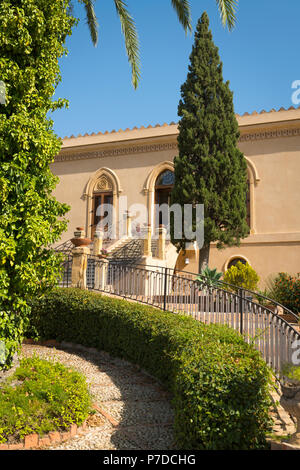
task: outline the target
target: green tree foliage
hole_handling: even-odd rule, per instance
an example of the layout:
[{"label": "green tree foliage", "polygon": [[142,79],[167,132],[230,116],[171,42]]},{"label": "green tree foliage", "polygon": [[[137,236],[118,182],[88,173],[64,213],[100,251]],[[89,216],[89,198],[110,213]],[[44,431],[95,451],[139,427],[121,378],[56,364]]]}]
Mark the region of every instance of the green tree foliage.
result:
[{"label": "green tree foliage", "polygon": [[60,78],[58,58],[66,53],[64,42],[75,22],[67,10],[68,4],[67,0],[2,0],[0,7],[0,78],[6,83],[6,105],[0,105],[0,194],[0,341],[4,341],[7,355],[5,367],[9,366],[13,355],[19,344],[29,311],[28,300],[34,294],[54,284],[58,274],[60,262],[56,255],[46,247],[55,242],[66,228],[66,222],[64,216],[68,209],[67,205],[59,203],[51,194],[58,180],[51,172],[49,166],[62,145],[52,130],[52,121],[47,118],[47,113],[66,104],[65,100],[52,101],[52,97]]},{"label": "green tree foliage", "polygon": [[293,311],[296,315],[300,313],[300,273],[293,275],[286,273],[282,272],[275,276],[273,283],[273,287],[272,298],[277,301],[281,303],[286,307]]},{"label": "green tree foliage", "polygon": [[[249,228],[246,222],[246,200],[247,184],[246,161],[237,146],[239,135],[238,126],[233,107],[233,95],[229,87],[229,82],[223,82],[222,64],[220,60],[218,50],[213,41],[209,26],[208,16],[205,12],[198,22],[186,81],[181,88],[181,98],[178,108],[178,113],[180,117],[178,142],[179,156],[174,159],[175,171],[175,183],[172,195],[172,203],[187,204],[204,204],[204,245],[200,252],[200,272],[208,264],[210,243],[217,242],[217,248],[239,244],[240,239],[248,235]],[[187,240],[184,236],[182,240],[173,240],[179,247],[184,249]]]}]

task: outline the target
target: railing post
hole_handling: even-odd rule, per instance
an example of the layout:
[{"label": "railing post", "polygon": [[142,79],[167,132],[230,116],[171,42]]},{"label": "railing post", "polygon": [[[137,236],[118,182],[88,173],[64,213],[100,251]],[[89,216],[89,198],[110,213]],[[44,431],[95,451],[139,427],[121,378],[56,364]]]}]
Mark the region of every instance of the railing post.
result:
[{"label": "railing post", "polygon": [[168,268],[165,267],[164,270],[164,286],[163,303],[163,308],[164,312],[166,310],[167,292],[167,280],[168,272]]},{"label": "railing post", "polygon": [[243,319],[244,299],[244,293],[243,289],[239,289],[238,293],[239,297],[239,305],[240,323],[240,333],[243,334]]},{"label": "railing post", "polygon": [[127,210],[126,215],[126,234],[128,238],[131,238],[132,236],[132,216],[129,210],[128,212]]},{"label": "railing post", "polygon": [[152,257],[151,240],[151,226],[149,225],[147,225],[144,232],[143,249],[143,256],[148,258]]},{"label": "railing post", "polygon": [[110,262],[106,259],[102,259],[98,264],[97,262],[95,275],[97,279],[97,284],[98,288],[100,291],[104,291],[105,289],[106,284],[107,280],[107,275],[109,263]]},{"label": "railing post", "polygon": [[101,252],[103,245],[103,232],[100,230],[96,230],[94,234],[93,247],[93,255],[95,256],[97,256],[102,253]]},{"label": "railing post", "polygon": [[158,229],[158,258],[164,260],[166,259],[165,247],[166,235],[166,228],[162,225],[160,225]]}]

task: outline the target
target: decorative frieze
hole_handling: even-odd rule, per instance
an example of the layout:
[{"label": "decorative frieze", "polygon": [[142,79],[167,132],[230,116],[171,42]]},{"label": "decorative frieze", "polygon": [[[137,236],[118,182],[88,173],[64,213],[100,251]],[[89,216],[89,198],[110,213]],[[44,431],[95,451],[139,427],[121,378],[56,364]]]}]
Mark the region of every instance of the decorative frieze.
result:
[{"label": "decorative frieze", "polygon": [[255,132],[245,134],[241,134],[240,141],[241,142],[249,141],[262,140],[277,138],[288,137],[299,136],[300,134],[300,128],[292,128],[294,129],[288,128],[290,129],[284,128],[286,129],[279,129],[269,130],[253,133]]},{"label": "decorative frieze", "polygon": [[169,150],[173,150],[177,149],[177,143],[168,143],[164,144],[158,144],[139,146],[118,148],[116,149],[111,149],[100,151],[80,153],[81,154],[75,154],[67,153],[69,154],[62,153],[55,157],[55,161],[62,161],[79,160],[84,159],[109,157],[114,156],[125,155],[129,155],[141,153],[156,152]]},{"label": "decorative frieze", "polygon": [[[126,147],[126,146],[118,148],[104,150],[79,153],[61,153],[55,157],[55,162],[61,162],[78,160],[100,158],[126,155],[130,155],[153,152],[160,152],[170,150],[177,150],[177,142],[170,143],[134,146]],[[272,130],[271,129],[258,132],[243,133],[241,130],[241,135],[239,141],[242,142],[271,139],[278,138],[300,136],[300,128],[280,128]]]}]

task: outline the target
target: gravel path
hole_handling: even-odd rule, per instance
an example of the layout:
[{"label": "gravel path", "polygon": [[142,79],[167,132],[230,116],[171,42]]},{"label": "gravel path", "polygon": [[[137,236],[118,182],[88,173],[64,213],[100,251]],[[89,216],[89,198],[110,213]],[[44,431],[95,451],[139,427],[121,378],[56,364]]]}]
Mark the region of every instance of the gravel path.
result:
[{"label": "gravel path", "polygon": [[170,403],[171,396],[151,377],[144,373],[136,366],[122,360],[113,358],[104,352],[91,352],[83,349],[79,350],[67,345],[60,349],[34,345],[24,344],[22,348],[22,357],[27,357],[36,354],[41,357],[54,359],[64,364],[72,366],[86,376],[94,401],[98,406],[97,413],[88,420],[88,429],[84,434],[76,436],[69,441],[49,448],[49,449],[82,450],[165,450],[174,449],[173,440],[173,413]]}]

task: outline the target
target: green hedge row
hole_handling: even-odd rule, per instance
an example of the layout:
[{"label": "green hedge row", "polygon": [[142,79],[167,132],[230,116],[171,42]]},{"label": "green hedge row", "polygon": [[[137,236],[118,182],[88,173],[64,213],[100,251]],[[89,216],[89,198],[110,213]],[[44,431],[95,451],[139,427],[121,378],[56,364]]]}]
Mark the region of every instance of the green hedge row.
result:
[{"label": "green hedge row", "polygon": [[75,289],[58,289],[32,303],[31,328],[28,336],[44,339],[54,339],[77,343],[89,347],[94,347],[139,365],[164,383],[173,394],[173,402],[175,413],[175,437],[178,448],[187,450],[208,449],[263,449],[266,444],[265,436],[269,428],[269,388],[270,372],[258,352],[248,345],[238,333],[228,327],[219,325],[205,325],[189,317],[161,311],[151,307]]}]

